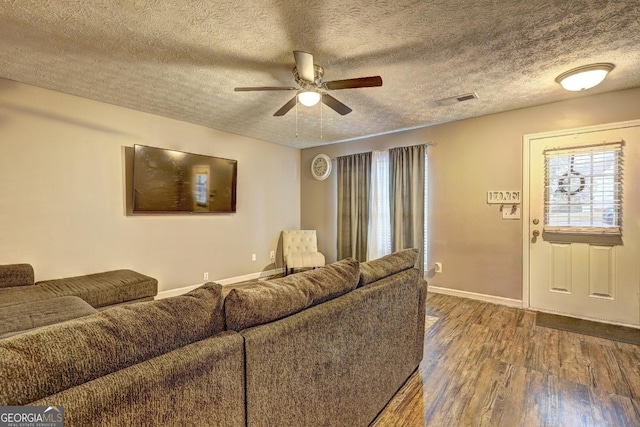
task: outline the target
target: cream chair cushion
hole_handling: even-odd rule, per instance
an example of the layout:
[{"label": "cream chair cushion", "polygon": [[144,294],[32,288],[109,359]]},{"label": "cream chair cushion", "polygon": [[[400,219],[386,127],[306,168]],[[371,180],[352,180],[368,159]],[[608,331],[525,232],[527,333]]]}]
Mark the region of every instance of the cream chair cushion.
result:
[{"label": "cream chair cushion", "polygon": [[285,268],[289,269],[294,268],[320,267],[325,265],[325,256],[317,250],[317,239],[315,230],[285,230],[283,233],[283,253]]},{"label": "cream chair cushion", "polygon": [[316,267],[320,267],[325,265],[325,258],[323,254],[319,252],[296,252],[288,255],[286,264],[288,268],[297,268]]}]

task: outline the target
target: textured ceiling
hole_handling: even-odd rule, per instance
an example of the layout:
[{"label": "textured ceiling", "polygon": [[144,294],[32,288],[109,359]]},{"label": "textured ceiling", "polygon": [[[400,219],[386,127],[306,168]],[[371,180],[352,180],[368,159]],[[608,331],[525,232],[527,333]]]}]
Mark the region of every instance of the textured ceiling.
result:
[{"label": "textured ceiling", "polygon": [[[4,0],[0,5],[0,77],[293,147],[303,148],[552,102],[573,97],[640,86],[640,0],[413,0],[170,0],[114,0],[108,1],[30,0]],[[293,50],[304,50],[314,54],[315,62],[325,68],[325,81],[376,75],[383,76],[383,87],[330,91],[333,96],[354,110],[342,117],[327,107],[297,107],[281,118],[272,115],[293,96],[292,92],[233,92],[235,86],[295,86],[291,70],[294,65]],[[569,68],[596,62],[613,62],[616,67],[603,84],[580,94],[564,92],[553,78]],[[474,92],[480,98],[450,106],[437,106],[434,100]]]}]

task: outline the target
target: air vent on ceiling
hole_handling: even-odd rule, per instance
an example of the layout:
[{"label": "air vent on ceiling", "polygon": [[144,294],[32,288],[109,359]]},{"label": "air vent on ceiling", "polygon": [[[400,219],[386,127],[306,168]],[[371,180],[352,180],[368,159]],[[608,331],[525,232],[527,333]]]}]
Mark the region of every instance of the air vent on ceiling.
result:
[{"label": "air vent on ceiling", "polygon": [[434,102],[439,106],[447,106],[456,104],[461,102],[470,100],[474,99],[478,99],[478,96],[474,93],[470,93],[447,98],[441,99]]}]

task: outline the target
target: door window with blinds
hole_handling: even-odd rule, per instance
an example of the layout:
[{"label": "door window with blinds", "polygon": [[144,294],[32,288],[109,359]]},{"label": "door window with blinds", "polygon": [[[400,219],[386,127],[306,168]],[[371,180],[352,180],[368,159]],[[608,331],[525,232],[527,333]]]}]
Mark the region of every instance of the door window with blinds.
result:
[{"label": "door window with blinds", "polygon": [[569,148],[544,150],[545,164],[545,232],[581,234],[621,235],[622,203],[622,179],[623,171],[622,142],[612,142]]}]

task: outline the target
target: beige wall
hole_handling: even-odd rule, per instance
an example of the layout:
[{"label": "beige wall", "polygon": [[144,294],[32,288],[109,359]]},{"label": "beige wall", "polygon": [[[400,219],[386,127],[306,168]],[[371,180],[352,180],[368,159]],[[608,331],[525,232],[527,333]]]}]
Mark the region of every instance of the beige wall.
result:
[{"label": "beige wall", "polygon": [[336,259],[336,174],[332,173],[326,181],[317,182],[310,175],[310,162],[317,153],[325,153],[332,157],[374,150],[431,142],[437,144],[429,148],[429,260],[443,262],[443,272],[429,279],[429,283],[434,286],[520,300],[522,296],[522,222],[502,220],[498,205],[486,205],[486,192],[490,190],[522,190],[522,138],[527,134],[636,119],[640,118],[640,88],[592,96],[578,96],[571,100],[387,135],[303,150],[301,156],[301,227],[318,230],[319,248],[331,262]]},{"label": "beige wall", "polygon": [[[203,282],[203,272],[207,271],[211,280],[230,278],[272,269],[268,251],[275,250],[281,229],[300,227],[300,151],[273,144],[5,80],[0,80],[0,264],[26,262],[34,265],[37,280],[122,268],[130,268],[158,278],[161,291],[194,285]],[[142,144],[234,159],[238,160],[237,214],[132,216],[125,215],[125,198],[129,191],[125,185],[125,148]],[[257,254],[257,261],[251,262],[251,253]],[[282,194],[287,194],[287,203],[282,202]]]}]

